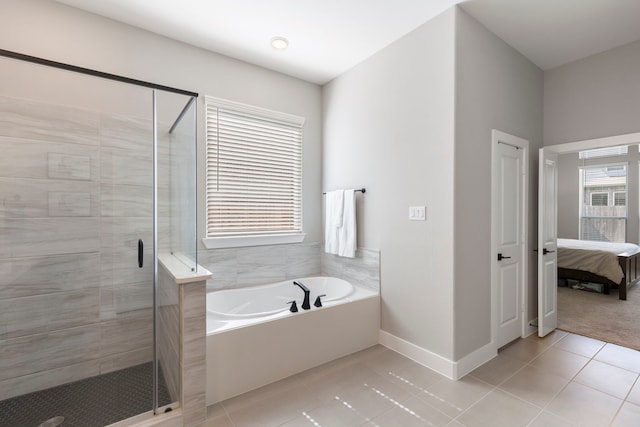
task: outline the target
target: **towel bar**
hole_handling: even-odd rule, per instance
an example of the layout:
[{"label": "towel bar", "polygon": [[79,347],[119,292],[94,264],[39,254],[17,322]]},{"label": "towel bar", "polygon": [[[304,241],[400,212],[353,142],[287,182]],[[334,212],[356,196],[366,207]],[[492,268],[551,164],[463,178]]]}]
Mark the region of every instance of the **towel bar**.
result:
[{"label": "towel bar", "polygon": [[[365,187],[360,189],[353,190],[356,192],[360,192],[364,194],[366,191]],[[324,195],[326,195],[326,192],[321,193]]]}]

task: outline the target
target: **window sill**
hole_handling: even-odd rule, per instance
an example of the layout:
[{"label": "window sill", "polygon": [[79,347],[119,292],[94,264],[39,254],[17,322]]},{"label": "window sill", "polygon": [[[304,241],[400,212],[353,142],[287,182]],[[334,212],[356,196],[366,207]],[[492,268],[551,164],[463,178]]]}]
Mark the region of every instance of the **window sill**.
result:
[{"label": "window sill", "polygon": [[287,234],[279,235],[257,236],[228,237],[208,238],[202,238],[204,244],[207,249],[213,249],[230,248],[256,246],[298,243],[303,242],[306,233],[301,233],[299,234]]}]

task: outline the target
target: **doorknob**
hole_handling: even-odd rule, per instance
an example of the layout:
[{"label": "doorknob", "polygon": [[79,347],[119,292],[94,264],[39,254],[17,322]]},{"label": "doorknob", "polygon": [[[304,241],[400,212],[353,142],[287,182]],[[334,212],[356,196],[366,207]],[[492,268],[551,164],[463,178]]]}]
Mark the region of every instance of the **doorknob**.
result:
[{"label": "doorknob", "polygon": [[507,256],[503,256],[502,253],[498,253],[497,257],[498,261],[500,261],[504,259],[509,259],[512,257]]},{"label": "doorknob", "polygon": [[543,255],[545,255],[549,253],[553,253],[556,251],[552,251],[545,248],[543,248]]}]

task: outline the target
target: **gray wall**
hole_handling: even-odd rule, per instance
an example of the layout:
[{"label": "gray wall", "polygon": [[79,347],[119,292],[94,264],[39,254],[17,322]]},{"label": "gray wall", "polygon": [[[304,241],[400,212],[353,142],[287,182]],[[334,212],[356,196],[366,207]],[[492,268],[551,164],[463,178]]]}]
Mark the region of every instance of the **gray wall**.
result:
[{"label": "gray wall", "polygon": [[455,237],[454,348],[454,361],[489,343],[491,338],[491,157],[491,129],[497,129],[528,140],[530,144],[528,216],[530,220],[528,232],[529,275],[528,280],[529,318],[536,318],[537,296],[537,281],[536,260],[533,251],[537,244],[537,176],[538,150],[542,145],[542,100],[543,74],[541,70],[458,7],[456,23],[456,91],[455,128],[455,226]]},{"label": "gray wall", "polygon": [[[454,73],[454,9],[450,9],[337,78],[324,87],[324,105],[323,190],[366,187],[367,193],[358,198],[358,247],[380,250],[382,313],[381,327],[384,331],[448,358],[453,357],[453,240],[453,127]],[[427,207],[427,221],[408,221],[408,207],[422,205]]]},{"label": "gray wall", "polygon": [[557,199],[558,205],[558,237],[563,238],[578,239],[579,215],[579,177],[578,168],[580,164],[578,157],[578,153],[570,153],[558,156],[558,195]]},{"label": "gray wall", "polygon": [[640,40],[632,43],[544,72],[544,146],[636,132],[640,131]]},{"label": "gray wall", "polygon": [[[321,225],[321,91],[319,86],[207,51],[51,1],[41,0],[0,0],[0,37],[3,41],[2,48],[80,66],[197,92],[305,117],[303,156],[303,230],[307,234],[305,242],[320,241]],[[200,182],[204,182],[204,149],[205,134],[203,97],[198,102],[198,139],[202,145],[198,148]],[[204,226],[204,187],[199,189],[200,231]]]},{"label": "gray wall", "polygon": [[[542,71],[458,8],[452,8],[333,81],[324,88],[325,134],[323,176],[325,189],[363,185],[368,188],[359,212],[360,246],[381,249],[382,330],[452,360],[458,360],[491,341],[490,212],[491,176],[491,129],[495,128],[530,140],[530,184],[529,217],[535,219],[537,207],[537,149],[542,145]],[[535,258],[530,251],[529,288],[529,317],[536,317],[536,284]],[[410,205],[427,205],[427,222],[410,222],[406,217]],[[532,219],[528,232],[530,249],[535,248],[536,228]]]},{"label": "gray wall", "polygon": [[[640,48],[640,40],[632,43],[544,72],[544,146],[636,132],[640,131]],[[578,236],[578,173],[570,171],[578,167],[577,153],[571,162],[568,155],[562,157],[559,166],[558,230],[561,237]],[[637,242],[639,237],[638,214],[638,150],[630,147],[630,155],[625,159],[602,159],[598,162],[629,161],[628,199],[628,216],[627,241]]]}]

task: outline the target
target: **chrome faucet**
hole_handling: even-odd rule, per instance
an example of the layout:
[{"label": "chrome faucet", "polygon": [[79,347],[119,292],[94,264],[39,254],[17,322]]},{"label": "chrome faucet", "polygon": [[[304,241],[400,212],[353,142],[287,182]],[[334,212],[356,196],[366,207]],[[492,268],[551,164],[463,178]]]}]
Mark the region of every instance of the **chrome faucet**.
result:
[{"label": "chrome faucet", "polygon": [[293,281],[293,285],[300,287],[304,292],[304,299],[302,304],[301,307],[303,310],[309,310],[310,308],[310,290],[303,284],[299,282],[295,281]]}]

